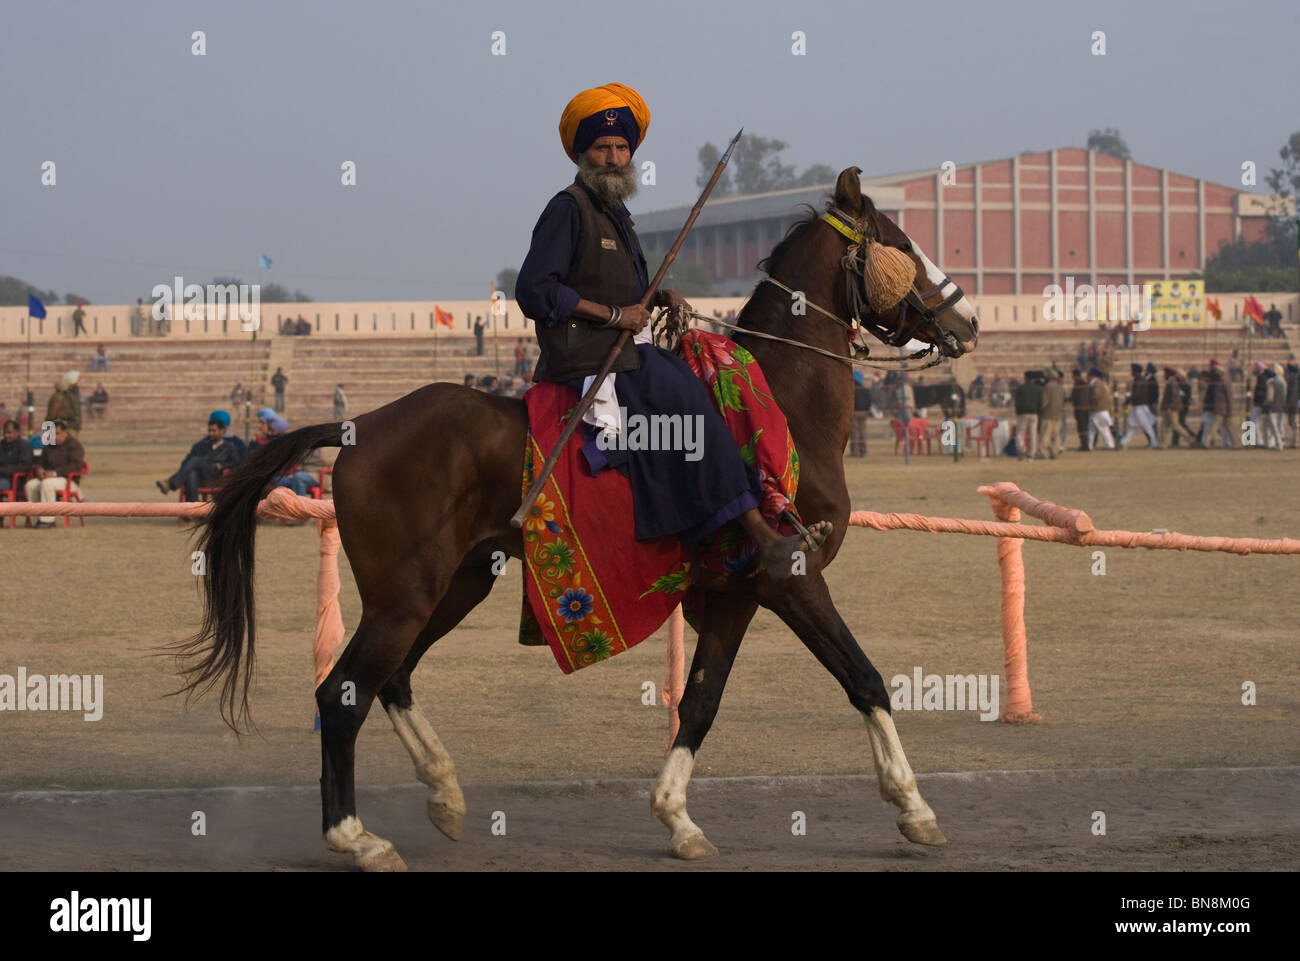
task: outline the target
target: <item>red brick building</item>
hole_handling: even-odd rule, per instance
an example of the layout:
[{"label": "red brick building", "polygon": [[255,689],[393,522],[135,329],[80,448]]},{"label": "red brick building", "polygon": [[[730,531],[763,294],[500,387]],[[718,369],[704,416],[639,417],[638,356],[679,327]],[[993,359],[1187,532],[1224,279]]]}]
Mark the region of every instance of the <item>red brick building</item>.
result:
[{"label": "red brick building", "polygon": [[[1263,237],[1267,196],[1074,147],[955,167],[947,174],[935,169],[862,179],[864,191],[970,294],[1034,293],[1071,275],[1076,283],[1117,284],[1197,273],[1223,241]],[[680,257],[703,264],[710,272],[718,295],[744,295],[760,276],[755,266],[800,214],[799,203],[821,204],[832,185],[717,200],[706,205]],[[637,215],[636,227],[648,254],[664,252],[690,209],[684,207]]]}]

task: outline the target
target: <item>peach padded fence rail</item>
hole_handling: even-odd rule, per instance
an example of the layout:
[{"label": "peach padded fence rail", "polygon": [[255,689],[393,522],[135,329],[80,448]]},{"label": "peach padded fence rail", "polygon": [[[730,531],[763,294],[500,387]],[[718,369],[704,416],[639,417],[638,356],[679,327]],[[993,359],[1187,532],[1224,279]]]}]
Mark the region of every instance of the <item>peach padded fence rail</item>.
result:
[{"label": "peach padded fence rail", "polygon": [[[1027,638],[1024,617],[1025,581],[1022,546],[1025,539],[1088,547],[1109,547],[1222,552],[1238,554],[1300,554],[1300,540],[1214,537],[1165,532],[1098,530],[1085,512],[1038,499],[1009,481],[977,488],[990,499],[996,522],[937,517],[906,513],[851,512],[849,524],[881,531],[904,530],[998,537],[997,556],[1001,572],[1003,641],[1008,698],[999,720],[1006,723],[1031,723],[1042,719],[1033,709],[1027,671]],[[316,521],[320,538],[320,559],[317,576],[317,610],[313,649],[316,686],[328,675],[345,634],[338,599],[339,586],[338,563],[339,541],[333,501],[302,498],[285,488],[274,488],[258,507],[260,518]],[[211,510],[211,503],[17,503],[0,503],[0,516],[201,517]],[[661,696],[670,713],[669,749],[679,727],[677,710],[685,686],[684,620],[679,606],[669,618],[668,676]],[[1022,512],[1043,521],[1042,527],[1021,523]]]}]

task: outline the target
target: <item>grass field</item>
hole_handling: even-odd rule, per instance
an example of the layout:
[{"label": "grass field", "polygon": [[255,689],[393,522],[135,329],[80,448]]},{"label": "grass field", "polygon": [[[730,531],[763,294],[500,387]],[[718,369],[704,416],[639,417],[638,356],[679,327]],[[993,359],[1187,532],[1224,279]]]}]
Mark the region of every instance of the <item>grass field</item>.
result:
[{"label": "grass field", "polygon": [[[1026,543],[1029,674],[1040,726],[981,723],[974,712],[898,712],[896,723],[917,772],[1034,769],[1264,766],[1300,764],[1300,648],[1296,645],[1300,558],[1109,550],[1105,576],[1095,576],[1090,550]],[[79,714],[44,712],[0,714],[5,743],[0,789],[314,784],[319,775],[319,740],[313,732],[311,645],[317,541],[314,527],[263,526],[258,538],[259,674],[252,704],[260,735],[238,739],[220,723],[211,700],[190,707],[164,694],[176,686],[174,664],[150,651],[193,632],[200,609],[189,535],[172,521],[89,519],[83,528],[0,531],[0,583],[4,587],[0,672],[104,674],[104,719],[87,724]],[[641,703],[643,681],[663,682],[663,633],[606,663],[564,677],[548,651],[515,643],[522,579],[514,560],[490,599],[428,653],[415,677],[416,695],[467,781],[650,777],[657,771],[666,734],[665,710]],[[1010,479],[1039,497],[1087,510],[1099,527],[1261,537],[1300,536],[1299,453],[1255,451],[1070,452],[1054,463],[917,457],[907,466],[875,437],[868,459],[846,461],[854,507],[992,519],[978,484]],[[999,578],[992,538],[854,530],[827,576],[841,613],[882,675],[1002,673]],[[836,683],[774,616],[760,611],[737,660],[718,719],[700,754],[696,775],[863,774],[872,769],[865,730]],[[97,501],[160,500],[151,480],[173,470],[182,452],[170,447],[99,446],[85,493]],[[358,741],[358,784],[410,783],[411,765],[381,713],[373,712]],[[355,628],[360,604],[345,564],[341,599],[345,626]],[[1257,686],[1258,704],[1242,706],[1242,684]]]}]

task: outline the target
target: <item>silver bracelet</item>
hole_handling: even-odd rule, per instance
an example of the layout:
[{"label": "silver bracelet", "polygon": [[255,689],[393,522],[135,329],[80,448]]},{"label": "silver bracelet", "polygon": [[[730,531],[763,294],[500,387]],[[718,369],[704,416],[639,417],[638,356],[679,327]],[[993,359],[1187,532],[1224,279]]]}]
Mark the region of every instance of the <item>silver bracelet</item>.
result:
[{"label": "silver bracelet", "polygon": [[613,328],[618,324],[621,318],[621,308],[617,306],[611,306],[611,319],[603,325],[606,328]]}]

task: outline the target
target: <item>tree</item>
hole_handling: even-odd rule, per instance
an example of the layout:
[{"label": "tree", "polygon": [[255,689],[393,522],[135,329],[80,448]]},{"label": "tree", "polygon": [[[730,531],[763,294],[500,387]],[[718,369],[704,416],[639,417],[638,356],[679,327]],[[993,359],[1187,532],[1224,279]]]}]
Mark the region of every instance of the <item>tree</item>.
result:
[{"label": "tree", "polygon": [[1117,129],[1111,128],[1106,128],[1102,130],[1091,130],[1088,136],[1087,148],[1123,160],[1132,160],[1128,146]]},{"label": "tree", "polygon": [[1266,181],[1274,196],[1265,238],[1253,243],[1240,240],[1223,243],[1215,254],[1207,259],[1204,275],[1207,290],[1223,292],[1286,291],[1296,290],[1297,278],[1296,260],[1297,252],[1296,222],[1290,205],[1300,193],[1300,131],[1292,135],[1279,151],[1282,167],[1269,170]]},{"label": "tree", "polygon": [[[290,292],[289,289],[277,283],[261,284],[259,291],[259,303],[286,303],[311,302],[312,298],[300,290]],[[238,286],[244,283],[239,277],[218,277],[209,282],[213,285],[234,285]]]},{"label": "tree", "polygon": [[[780,155],[789,146],[785,141],[749,134],[741,139],[728,165],[715,186],[712,196],[748,195],[801,186],[811,186],[834,181],[838,174],[831,167],[821,164],[810,167],[797,177],[793,166],[782,163]],[[712,143],[707,143],[696,153],[701,167],[696,184],[701,190],[707,183],[722,156],[721,150]]]},{"label": "tree", "polygon": [[78,302],[88,306],[93,302],[88,298],[75,293],[65,293],[62,301],[66,305],[76,305]]},{"label": "tree", "polygon": [[1295,218],[1300,215],[1300,131],[1292,134],[1279,152],[1282,162],[1282,167],[1271,169],[1265,180],[1276,199],[1270,212],[1269,235],[1271,240],[1280,247],[1285,246],[1291,251],[1296,251],[1296,227]]},{"label": "tree", "polygon": [[826,164],[817,164],[806,169],[797,179],[794,186],[801,187],[808,187],[837,182],[838,171]]},{"label": "tree", "polygon": [[508,299],[513,299],[519,273],[518,269],[510,268],[504,268],[497,273],[496,282],[496,288]]},{"label": "tree", "polygon": [[11,276],[0,276],[0,306],[28,306],[28,295],[35,295],[46,304],[59,304],[60,296],[53,290],[44,291],[26,282]]}]

